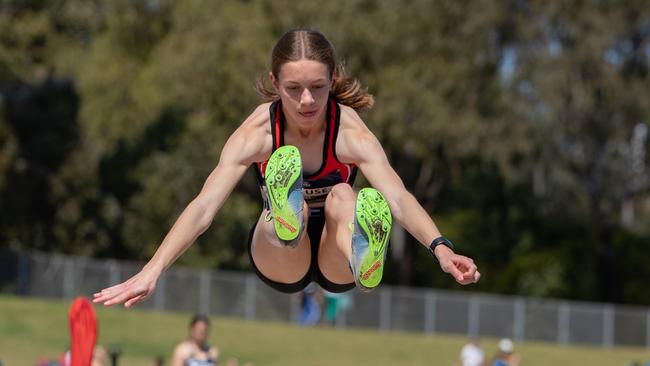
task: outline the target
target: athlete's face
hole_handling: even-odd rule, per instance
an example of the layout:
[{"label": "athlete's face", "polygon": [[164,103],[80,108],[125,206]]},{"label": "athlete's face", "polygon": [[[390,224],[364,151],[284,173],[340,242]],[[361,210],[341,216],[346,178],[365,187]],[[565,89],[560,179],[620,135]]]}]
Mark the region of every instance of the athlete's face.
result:
[{"label": "athlete's face", "polygon": [[206,322],[202,321],[197,321],[190,329],[190,337],[195,343],[200,344],[205,343],[208,337],[209,333],[209,326]]},{"label": "athlete's face", "polygon": [[303,59],[298,61],[288,62],[281,66],[279,74],[277,78],[271,73],[271,77],[273,84],[279,94],[283,104],[284,111],[290,121],[295,121],[301,127],[309,127],[325,120],[324,116],[329,95],[332,83],[327,65],[317,61]]}]

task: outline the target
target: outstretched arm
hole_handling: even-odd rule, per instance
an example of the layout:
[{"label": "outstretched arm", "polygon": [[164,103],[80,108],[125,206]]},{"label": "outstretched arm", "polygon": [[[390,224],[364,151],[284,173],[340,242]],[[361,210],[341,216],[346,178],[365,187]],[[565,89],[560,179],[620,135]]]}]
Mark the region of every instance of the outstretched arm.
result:
[{"label": "outstretched arm", "polygon": [[[357,164],[370,183],[383,194],[388,203],[394,218],[423,245],[428,248],[429,244],[435,239],[441,236],[440,232],[428,214],[411,193],[407,191],[401,179],[390,165],[381,144],[354,112],[347,111],[346,115],[350,120],[345,131],[341,133],[337,146],[337,152],[340,158]],[[433,253],[438,260],[443,271],[452,275],[459,284],[466,284],[477,282],[480,276],[476,266],[471,258],[456,254],[453,250],[443,245],[437,245]]]},{"label": "outstretched arm", "polygon": [[154,290],[157,281],[160,276],[210,225],[214,217],[243,175],[250,164],[260,158],[267,146],[267,136],[262,124],[257,120],[265,118],[257,115],[255,111],[227,141],[222,151],[219,162],[207,179],[200,193],[189,203],[164,239],[154,255],[139,273],[128,280],[94,294],[94,303],[102,303],[107,306],[124,303],[125,307],[129,307],[148,298]]}]

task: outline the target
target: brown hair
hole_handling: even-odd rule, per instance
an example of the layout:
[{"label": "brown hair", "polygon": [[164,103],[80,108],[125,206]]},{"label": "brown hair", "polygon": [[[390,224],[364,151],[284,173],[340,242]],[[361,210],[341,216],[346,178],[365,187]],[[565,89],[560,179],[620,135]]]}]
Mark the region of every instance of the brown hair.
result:
[{"label": "brown hair", "polygon": [[198,314],[194,314],[190,321],[190,323],[189,327],[191,328],[196,324],[200,322],[204,322],[208,327],[210,325],[210,321],[208,317],[207,316],[203,314],[197,313]]},{"label": "brown hair", "polygon": [[[347,76],[343,63],[336,59],[334,48],[324,35],[316,30],[306,29],[295,29],[287,32],[280,38],[272,50],[271,63],[271,71],[277,79],[281,67],[284,63],[306,59],[324,63],[328,67],[330,79],[334,80],[333,85],[330,91],[330,96],[337,102],[350,107],[360,112],[370,109],[374,103],[374,98],[361,84],[357,79]],[[270,88],[264,83],[265,77],[259,76],[255,86],[256,90],[266,102],[279,99],[279,95],[274,88]]]}]

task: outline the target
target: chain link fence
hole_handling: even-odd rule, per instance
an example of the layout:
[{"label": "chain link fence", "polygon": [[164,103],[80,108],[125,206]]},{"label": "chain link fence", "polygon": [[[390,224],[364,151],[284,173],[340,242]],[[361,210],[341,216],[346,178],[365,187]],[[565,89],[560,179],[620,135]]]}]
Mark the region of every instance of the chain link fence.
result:
[{"label": "chain link fence", "polygon": [[[441,290],[382,286],[377,290],[367,294],[355,290],[350,292],[351,307],[335,321],[338,327],[365,327],[388,331],[392,330],[493,337],[508,337],[517,340],[543,341],[564,344],[579,344],[611,347],[620,345],[650,347],[650,308],[508,296],[502,296]],[[300,311],[299,296],[280,293],[268,287],[251,273],[197,270],[174,266],[162,276],[152,297],[138,306],[142,308],[163,311],[200,312],[208,314],[256,320],[297,322]],[[36,252],[16,253],[0,251],[0,291],[25,296],[56,299],[71,299],[79,295],[91,297],[94,292],[127,279],[141,269],[143,263],[109,260],[101,260]]]}]

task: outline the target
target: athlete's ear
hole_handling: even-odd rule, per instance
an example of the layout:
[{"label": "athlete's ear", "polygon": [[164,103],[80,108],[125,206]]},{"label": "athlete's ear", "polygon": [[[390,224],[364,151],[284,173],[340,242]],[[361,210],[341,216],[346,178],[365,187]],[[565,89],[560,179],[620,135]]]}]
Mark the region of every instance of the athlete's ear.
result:
[{"label": "athlete's ear", "polygon": [[279,82],[278,80],[273,73],[274,72],[269,72],[269,77],[273,86],[276,90],[276,92],[279,92]]}]

